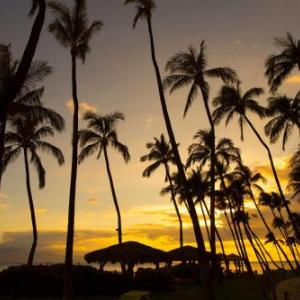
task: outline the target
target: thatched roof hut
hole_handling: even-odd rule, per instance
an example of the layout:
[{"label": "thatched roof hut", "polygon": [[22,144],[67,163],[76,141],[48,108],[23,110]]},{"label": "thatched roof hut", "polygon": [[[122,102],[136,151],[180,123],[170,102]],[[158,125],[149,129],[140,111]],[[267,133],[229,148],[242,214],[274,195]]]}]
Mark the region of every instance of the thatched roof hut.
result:
[{"label": "thatched roof hut", "polygon": [[105,264],[109,262],[113,264],[118,263],[131,264],[135,264],[152,263],[157,264],[160,262],[165,261],[165,252],[161,250],[153,248],[144,244],[136,242],[131,241],[129,242],[125,242],[121,244],[117,244],[106,248],[94,251],[89,253],[84,256],[85,260],[89,263],[95,263]]},{"label": "thatched roof hut", "polygon": [[[199,253],[197,248],[192,246],[184,246],[172,250],[166,253],[166,257],[169,262],[172,261],[197,261],[198,259],[198,253]],[[209,260],[211,258],[211,254],[210,252],[206,252],[206,255]]]}]

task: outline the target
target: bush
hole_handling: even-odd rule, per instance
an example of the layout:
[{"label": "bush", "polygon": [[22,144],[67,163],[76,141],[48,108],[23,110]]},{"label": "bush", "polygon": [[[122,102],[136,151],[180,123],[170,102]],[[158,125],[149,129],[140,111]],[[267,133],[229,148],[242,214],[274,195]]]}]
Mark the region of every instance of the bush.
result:
[{"label": "bush", "polygon": [[188,263],[184,264],[179,264],[171,268],[171,272],[176,278],[185,279],[197,279],[199,271],[199,265],[192,263]]},{"label": "bush", "polygon": [[174,277],[169,271],[165,270],[143,269],[139,269],[136,273],[135,278],[135,282],[138,289],[141,289],[153,291],[161,291],[171,289],[174,287]]},{"label": "bush", "polygon": [[[12,267],[0,273],[0,296],[62,296],[63,278],[63,265],[44,266],[40,266],[28,266]],[[95,295],[108,293],[113,294],[117,294],[125,292],[132,288],[133,284],[129,279],[120,274],[109,272],[103,272],[91,267],[85,266],[74,266],[74,291],[75,295]]]}]

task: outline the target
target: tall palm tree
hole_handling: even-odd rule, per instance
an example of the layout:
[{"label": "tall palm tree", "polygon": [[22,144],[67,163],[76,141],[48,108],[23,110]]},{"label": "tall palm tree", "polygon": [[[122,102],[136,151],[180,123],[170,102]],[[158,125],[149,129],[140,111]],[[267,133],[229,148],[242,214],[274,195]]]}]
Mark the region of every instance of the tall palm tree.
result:
[{"label": "tall palm tree", "polygon": [[282,50],[279,54],[272,54],[266,59],[265,66],[266,69],[265,74],[268,79],[271,91],[272,92],[276,92],[285,79],[288,77],[294,68],[300,71],[300,41],[294,38],[291,33],[287,33],[286,37],[280,38],[275,38],[275,45]]},{"label": "tall palm tree", "polygon": [[[22,88],[25,81],[31,65],[33,58],[35,54],[40,37],[42,29],[44,24],[46,11],[46,0],[32,0],[32,6],[29,15],[32,16],[35,14],[36,10],[38,10],[28,41],[19,64],[14,75],[12,77],[6,84],[3,88],[3,95],[0,95],[1,100],[0,103],[0,174],[1,172],[1,165],[3,160],[4,150],[4,137],[6,129],[7,116],[7,112],[11,103],[16,97]],[[0,187],[1,185],[1,177],[0,179]]]},{"label": "tall palm tree", "polygon": [[200,45],[200,50],[198,54],[192,46],[190,46],[187,52],[180,52],[176,54],[167,62],[166,67],[167,75],[164,81],[164,85],[166,88],[170,87],[170,93],[171,93],[180,88],[191,85],[187,99],[187,101],[184,112],[184,116],[186,115],[199,91],[201,93],[213,138],[211,157],[211,178],[210,182],[211,186],[211,233],[212,253],[214,258],[216,249],[215,248],[215,128],[209,103],[209,97],[210,87],[207,80],[211,78],[217,78],[221,79],[226,83],[234,82],[236,79],[236,73],[231,68],[225,67],[220,67],[211,69],[207,69],[207,61],[205,43],[203,40]]},{"label": "tall palm tree", "polygon": [[282,144],[283,150],[285,150],[285,146],[288,140],[292,133],[294,126],[299,128],[298,129],[300,135],[300,90],[296,95],[294,99],[290,98],[285,95],[274,96],[269,98],[267,113],[272,119],[267,123],[265,127],[265,131],[266,135],[270,138],[271,143],[276,143],[281,135],[283,135],[283,140]]},{"label": "tall palm tree", "polygon": [[54,16],[54,20],[49,26],[49,30],[55,37],[61,46],[70,50],[72,67],[72,94],[74,110],[73,115],[72,152],[71,176],[70,183],[69,202],[68,223],[65,261],[64,299],[70,299],[72,296],[72,275],[73,253],[74,231],[75,207],[76,192],[77,170],[78,144],[78,124],[79,102],[77,91],[77,60],[80,59],[84,63],[87,55],[90,51],[90,41],[94,34],[100,30],[103,25],[101,21],[93,21],[90,25],[88,18],[86,0],[74,0],[74,7],[71,9],[59,1],[49,1],[48,5],[52,11]]},{"label": "tall palm tree", "polygon": [[248,112],[254,113],[261,118],[265,117],[266,113],[266,109],[260,105],[254,98],[263,94],[263,89],[254,87],[250,89],[243,94],[242,93],[239,82],[236,87],[226,85],[222,87],[218,96],[214,99],[213,103],[216,108],[213,114],[214,120],[217,125],[221,120],[226,117],[226,126],[232,120],[235,115],[237,115],[241,133],[241,140],[245,139],[243,133],[245,124],[248,124],[261,144],[266,149],[269,159],[273,175],[280,195],[283,200],[285,208],[293,225],[294,229],[299,237],[300,233],[297,227],[291,211],[288,202],[285,198],[278,176],[275,166],[271,150],[267,144],[263,139],[248,116]]},{"label": "tall palm tree", "polygon": [[0,95],[1,99],[0,104],[0,174],[1,172],[1,165],[3,160],[4,150],[4,136],[6,128],[7,113],[9,106],[21,90],[23,85],[25,81],[31,65],[39,40],[44,23],[45,19],[46,9],[46,0],[32,0],[32,6],[29,15],[32,17],[38,8],[38,12],[34,21],[31,32],[20,62],[17,68],[15,73],[10,80],[6,82],[5,86],[3,86],[3,95]]},{"label": "tall palm tree", "polygon": [[[52,155],[57,161],[60,166],[64,163],[64,157],[60,149],[45,140],[48,137],[54,136],[55,132],[55,128],[53,126],[41,123],[29,117],[19,117],[10,121],[10,130],[5,133],[5,148],[3,164],[3,170],[5,170],[9,164],[15,161],[23,151],[25,166],[26,180],[26,184],[32,224],[33,236],[33,241],[27,262],[28,265],[32,265],[37,244],[38,234],[36,220],[33,197],[31,189],[30,174],[30,167],[29,162],[31,162],[35,168],[37,172],[39,180],[39,187],[44,189],[46,181],[45,176],[46,176],[46,172],[43,166],[39,152],[44,152]],[[61,118],[60,122],[56,128],[60,131],[63,129],[63,119],[57,113],[54,118]],[[29,159],[29,154],[31,158]]]},{"label": "tall palm tree", "polygon": [[300,143],[296,152],[293,156],[290,161],[290,168],[291,170],[289,174],[289,183],[288,187],[292,192],[293,190],[293,198],[295,198],[299,196],[300,194]]},{"label": "tall palm tree", "polygon": [[[0,47],[0,102],[0,174],[1,174],[1,165],[3,154],[4,144],[4,140],[3,136],[7,125],[7,119],[16,113],[16,105],[18,108],[18,112],[22,111],[22,106],[26,105],[25,100],[27,102],[40,97],[39,95],[42,93],[42,89],[36,89],[36,85],[47,77],[53,71],[46,61],[39,60],[31,61],[30,67],[22,81],[22,85],[18,91],[18,93],[12,92],[15,98],[7,98],[8,89],[17,75],[21,63],[14,59],[11,50],[11,45],[7,45],[1,44]],[[40,110],[44,110],[43,106],[38,105],[30,113],[35,114],[37,118],[40,114]],[[0,186],[1,184],[1,175],[0,176]]]},{"label": "tall palm tree", "polygon": [[115,112],[107,115],[103,115],[89,111],[84,114],[83,119],[88,122],[87,129],[81,130],[79,132],[79,141],[82,148],[78,158],[79,165],[88,157],[96,153],[97,155],[97,159],[100,159],[103,151],[107,172],[109,179],[111,191],[117,215],[118,225],[117,231],[118,233],[118,243],[122,245],[122,227],[121,214],[111,171],[108,153],[108,147],[110,146],[119,152],[127,163],[130,159],[130,155],[127,147],[119,141],[117,133],[117,126],[119,122],[125,119],[123,114],[119,112]]},{"label": "tall palm tree", "polygon": [[169,182],[170,187],[171,199],[174,206],[179,223],[179,245],[182,249],[183,245],[183,227],[181,215],[176,201],[175,190],[172,180],[170,172],[170,168],[169,163],[174,163],[174,158],[173,151],[169,144],[166,140],[164,135],[161,134],[160,138],[154,138],[154,142],[147,143],[146,147],[149,151],[149,153],[141,157],[142,162],[148,161],[152,163],[145,169],[143,173],[143,177],[149,178],[160,166],[164,167],[166,175],[165,176],[165,180]]},{"label": "tall palm tree", "polygon": [[[152,62],[154,67],[156,77],[160,100],[162,110],[167,131],[173,151],[176,164],[178,171],[179,176],[180,176],[186,199],[189,209],[190,216],[192,221],[196,241],[199,252],[199,260],[202,266],[201,270],[205,279],[208,272],[209,265],[208,262],[205,258],[205,246],[203,237],[201,233],[200,227],[197,214],[193,202],[193,200],[190,194],[186,177],[180,155],[178,149],[167,106],[166,102],[162,80],[158,64],[156,57],[156,53],[153,33],[152,26],[152,17],[153,11],[156,6],[154,0],[125,0],[125,5],[134,4],[136,9],[136,14],[134,18],[133,27],[135,28],[138,21],[142,19],[146,19],[148,27],[148,31],[150,40]],[[210,289],[211,293],[211,299],[213,299],[212,289]]]}]

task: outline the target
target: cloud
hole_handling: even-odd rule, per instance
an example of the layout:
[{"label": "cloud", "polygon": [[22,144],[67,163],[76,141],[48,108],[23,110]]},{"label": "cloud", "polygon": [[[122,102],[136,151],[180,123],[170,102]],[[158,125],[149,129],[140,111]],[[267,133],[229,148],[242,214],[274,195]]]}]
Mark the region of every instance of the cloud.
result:
[{"label": "cloud", "polygon": [[300,75],[293,75],[295,76],[291,76],[287,78],[285,82],[289,84],[299,84],[300,82]]},{"label": "cloud", "polygon": [[97,199],[93,198],[91,198],[87,200],[87,203],[91,205],[95,205],[97,203]]},{"label": "cloud", "polygon": [[43,208],[38,208],[37,210],[36,208],[36,213],[39,214],[43,214],[48,212],[48,210]]},{"label": "cloud", "polygon": [[238,39],[237,39],[233,41],[233,45],[237,47],[238,47],[242,45],[242,41]]},{"label": "cloud", "polygon": [[[79,115],[81,118],[83,114],[88,111],[97,112],[97,110],[96,106],[90,104],[86,102],[80,102],[79,107]],[[71,112],[73,109],[73,103],[72,99],[71,99],[66,102],[66,106]]]}]

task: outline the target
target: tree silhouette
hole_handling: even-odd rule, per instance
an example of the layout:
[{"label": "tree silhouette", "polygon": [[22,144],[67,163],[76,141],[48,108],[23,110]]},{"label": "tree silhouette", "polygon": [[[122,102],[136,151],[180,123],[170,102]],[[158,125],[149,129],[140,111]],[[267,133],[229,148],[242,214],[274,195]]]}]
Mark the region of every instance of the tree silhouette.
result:
[{"label": "tree silhouette", "polygon": [[[8,165],[16,160],[23,151],[25,164],[26,180],[26,184],[32,224],[33,236],[33,241],[27,262],[28,265],[32,265],[37,244],[38,236],[36,220],[33,197],[31,189],[30,174],[30,169],[29,162],[31,162],[35,168],[38,175],[39,183],[39,188],[44,188],[46,183],[46,171],[43,166],[39,152],[44,152],[49,154],[56,159],[59,165],[64,164],[64,157],[61,150],[44,140],[48,137],[54,136],[56,130],[62,131],[63,127],[63,121],[62,117],[56,129],[50,125],[46,125],[28,117],[23,118],[19,117],[10,121],[10,130],[5,133],[5,148],[3,164],[3,170],[4,172]],[[58,116],[56,114],[53,123]],[[29,159],[29,154],[31,158]]]},{"label": "tree silhouette", "polygon": [[[0,44],[0,100],[0,156],[0,186],[1,184],[1,163],[3,159],[4,141],[4,135],[7,124],[7,120],[13,116],[15,116],[23,111],[28,112],[27,105],[33,103],[32,101],[40,98],[43,92],[43,88],[36,89],[36,85],[47,77],[53,71],[46,61],[38,60],[32,61],[28,71],[22,81],[22,85],[19,89],[18,93],[13,92],[14,98],[8,98],[8,89],[15,79],[20,68],[21,63],[13,58],[11,49],[11,45]],[[31,114],[38,118],[43,114],[44,108],[38,104],[35,106],[31,106]],[[44,115],[40,118],[43,119]]]},{"label": "tree silhouette", "polygon": [[290,168],[291,170],[289,174],[289,183],[288,188],[293,191],[293,198],[295,198],[299,196],[300,194],[300,144],[295,154],[293,156],[290,161]]},{"label": "tree silhouette", "polygon": [[168,181],[170,188],[171,197],[176,213],[179,223],[179,243],[180,247],[183,247],[183,231],[182,220],[181,216],[176,200],[176,193],[174,185],[170,172],[170,168],[169,163],[174,164],[175,161],[172,148],[171,148],[169,143],[167,143],[165,138],[163,134],[158,138],[154,138],[154,142],[147,143],[146,147],[149,151],[149,153],[141,157],[141,161],[143,162],[147,161],[152,162],[143,172],[143,177],[150,177],[160,166],[164,167],[166,173],[165,177],[165,181]]},{"label": "tree silhouette", "polygon": [[121,214],[118,201],[112,176],[108,153],[108,147],[110,146],[121,154],[126,164],[130,159],[130,155],[127,147],[119,141],[117,133],[117,126],[120,120],[124,120],[124,116],[121,112],[116,112],[106,115],[102,115],[92,112],[85,112],[83,119],[88,122],[87,129],[81,130],[79,132],[79,141],[82,148],[78,158],[79,165],[88,157],[96,153],[97,155],[97,159],[100,159],[103,150],[107,173],[109,178],[110,186],[118,220],[118,226],[117,230],[118,234],[118,243],[122,245],[122,227]]},{"label": "tree silhouette", "polygon": [[74,230],[75,208],[76,192],[77,170],[78,144],[78,124],[79,102],[77,91],[77,60],[80,59],[84,63],[87,55],[90,51],[90,41],[94,34],[100,30],[103,24],[99,21],[95,21],[89,24],[86,1],[84,0],[74,0],[74,7],[71,9],[59,1],[49,1],[48,5],[54,16],[54,20],[49,26],[49,30],[54,36],[61,46],[70,50],[72,66],[72,93],[74,110],[73,114],[72,153],[71,178],[70,183],[69,203],[68,222],[65,263],[64,292],[64,299],[71,299],[73,290],[72,285],[73,244],[74,240]]},{"label": "tree silhouette", "polygon": [[189,92],[184,112],[184,116],[186,115],[198,93],[200,90],[213,137],[211,156],[211,178],[210,182],[211,186],[211,214],[211,243],[212,257],[215,257],[216,252],[215,245],[215,166],[215,128],[209,104],[209,99],[210,87],[207,80],[211,78],[217,78],[221,79],[226,83],[234,82],[236,79],[236,73],[231,68],[225,67],[220,67],[211,69],[207,69],[207,61],[205,43],[203,40],[200,45],[200,50],[198,54],[192,46],[190,46],[187,52],[180,52],[176,54],[167,62],[166,67],[167,75],[164,81],[164,85],[166,88],[170,87],[170,94],[181,87],[191,86]]},{"label": "tree silhouette", "polygon": [[245,124],[248,124],[261,144],[266,149],[269,159],[272,171],[278,190],[283,201],[286,210],[292,223],[297,236],[300,236],[300,234],[287,201],[285,197],[278,177],[273,158],[272,153],[269,147],[265,142],[251,121],[248,117],[249,112],[255,113],[258,117],[263,118],[266,114],[266,109],[260,105],[258,103],[254,98],[263,94],[263,89],[254,87],[250,89],[243,94],[240,87],[240,83],[238,83],[236,87],[224,85],[218,95],[215,99],[213,103],[216,108],[213,114],[214,120],[217,125],[221,120],[226,117],[226,126],[232,120],[235,115],[237,115],[241,133],[241,139],[244,139],[243,131]]},{"label": "tree silhouette", "polygon": [[294,99],[290,98],[285,95],[274,96],[269,98],[268,101],[267,117],[268,116],[272,118],[265,126],[265,131],[266,135],[270,138],[271,143],[276,143],[282,134],[283,136],[283,140],[282,144],[283,150],[285,150],[285,146],[288,140],[292,133],[294,126],[298,127],[299,135],[300,133],[300,90]]},{"label": "tree silhouette", "polygon": [[287,33],[286,37],[280,38],[275,38],[275,45],[282,50],[279,54],[273,54],[268,57],[265,63],[265,67],[266,69],[265,74],[268,79],[271,91],[272,92],[276,92],[285,79],[288,77],[294,68],[300,69],[300,42],[294,39],[291,33]]},{"label": "tree silhouette", "polygon": [[[156,6],[154,0],[125,0],[125,5],[131,4],[135,4],[136,14],[134,18],[133,27],[135,28],[139,20],[146,19],[147,23],[151,49],[151,56],[153,65],[155,72],[157,83],[161,106],[167,131],[173,151],[177,168],[183,187],[189,210],[190,215],[192,222],[196,241],[199,252],[199,261],[202,266],[201,271],[204,279],[206,280],[209,269],[209,264],[205,257],[205,246],[198,219],[191,195],[190,194],[186,177],[183,166],[177,146],[177,144],[171,122],[165,98],[162,80],[158,64],[156,57],[156,53],[154,40],[152,26],[152,13]],[[209,290],[211,299],[214,298],[211,283],[207,282],[210,286]]]},{"label": "tree silhouette", "polygon": [[19,64],[18,65],[12,78],[6,84],[3,88],[2,102],[0,100],[0,174],[1,172],[1,167],[3,159],[4,151],[4,137],[6,129],[7,115],[9,107],[11,103],[16,97],[22,88],[25,81],[31,65],[34,56],[36,51],[40,36],[44,23],[45,19],[46,7],[46,0],[32,0],[32,7],[29,13],[29,15],[33,16],[37,9],[38,10],[28,41]]}]

